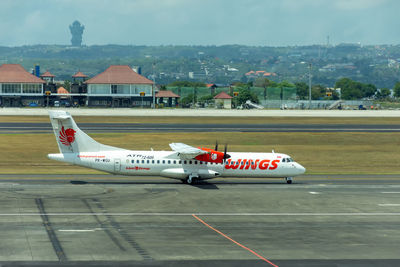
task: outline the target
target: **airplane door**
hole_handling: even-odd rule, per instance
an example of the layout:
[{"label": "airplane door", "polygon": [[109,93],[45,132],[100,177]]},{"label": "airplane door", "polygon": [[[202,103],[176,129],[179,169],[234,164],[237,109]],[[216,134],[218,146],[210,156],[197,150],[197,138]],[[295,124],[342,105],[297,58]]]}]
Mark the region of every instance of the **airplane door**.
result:
[{"label": "airplane door", "polygon": [[121,160],[119,159],[114,159],[114,171],[116,172],[120,172],[121,168]]}]

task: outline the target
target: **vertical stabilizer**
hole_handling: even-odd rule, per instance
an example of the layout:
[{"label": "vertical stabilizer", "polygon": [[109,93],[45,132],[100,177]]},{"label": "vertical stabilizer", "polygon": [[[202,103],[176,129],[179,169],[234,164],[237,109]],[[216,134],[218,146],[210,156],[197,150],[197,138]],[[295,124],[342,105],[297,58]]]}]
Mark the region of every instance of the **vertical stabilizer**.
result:
[{"label": "vertical stabilizer", "polygon": [[97,142],[82,131],[78,127],[69,112],[63,111],[49,111],[50,119],[60,152],[64,154],[65,153],[95,152],[104,151],[110,151],[121,150],[121,149],[114,147],[101,144]]}]

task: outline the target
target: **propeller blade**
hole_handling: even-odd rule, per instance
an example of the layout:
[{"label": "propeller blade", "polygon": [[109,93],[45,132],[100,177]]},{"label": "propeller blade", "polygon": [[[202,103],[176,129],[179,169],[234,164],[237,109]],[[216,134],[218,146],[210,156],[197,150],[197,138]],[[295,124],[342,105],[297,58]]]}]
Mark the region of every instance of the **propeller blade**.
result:
[{"label": "propeller blade", "polygon": [[218,141],[216,139],[215,150],[216,151],[218,151]]},{"label": "propeller blade", "polygon": [[226,143],[224,150],[223,162],[225,163],[226,159],[227,159],[231,157],[228,153],[227,155],[227,145]]}]

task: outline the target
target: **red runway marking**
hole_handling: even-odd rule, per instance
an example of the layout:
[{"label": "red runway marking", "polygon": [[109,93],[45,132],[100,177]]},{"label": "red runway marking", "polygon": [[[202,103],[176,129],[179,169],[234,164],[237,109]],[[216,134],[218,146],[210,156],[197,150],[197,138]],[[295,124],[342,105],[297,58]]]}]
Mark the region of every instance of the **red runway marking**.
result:
[{"label": "red runway marking", "polygon": [[198,220],[200,222],[209,228],[213,230],[227,239],[239,246],[245,249],[253,254],[262,260],[266,262],[275,267],[279,267],[273,263],[257,253],[249,248],[245,246],[234,240],[228,236],[221,232],[215,228],[214,228],[205,222],[194,214],[191,215]]}]

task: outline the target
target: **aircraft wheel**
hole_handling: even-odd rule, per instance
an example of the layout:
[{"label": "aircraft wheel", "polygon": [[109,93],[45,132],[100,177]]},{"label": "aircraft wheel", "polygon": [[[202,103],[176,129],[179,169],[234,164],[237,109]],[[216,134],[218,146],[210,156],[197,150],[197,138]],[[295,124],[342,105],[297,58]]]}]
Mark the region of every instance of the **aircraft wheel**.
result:
[{"label": "aircraft wheel", "polygon": [[287,184],[292,184],[292,177],[286,177],[286,180]]},{"label": "aircraft wheel", "polygon": [[186,181],[188,185],[189,184],[192,184],[193,182],[193,178],[190,176],[189,176]]}]

